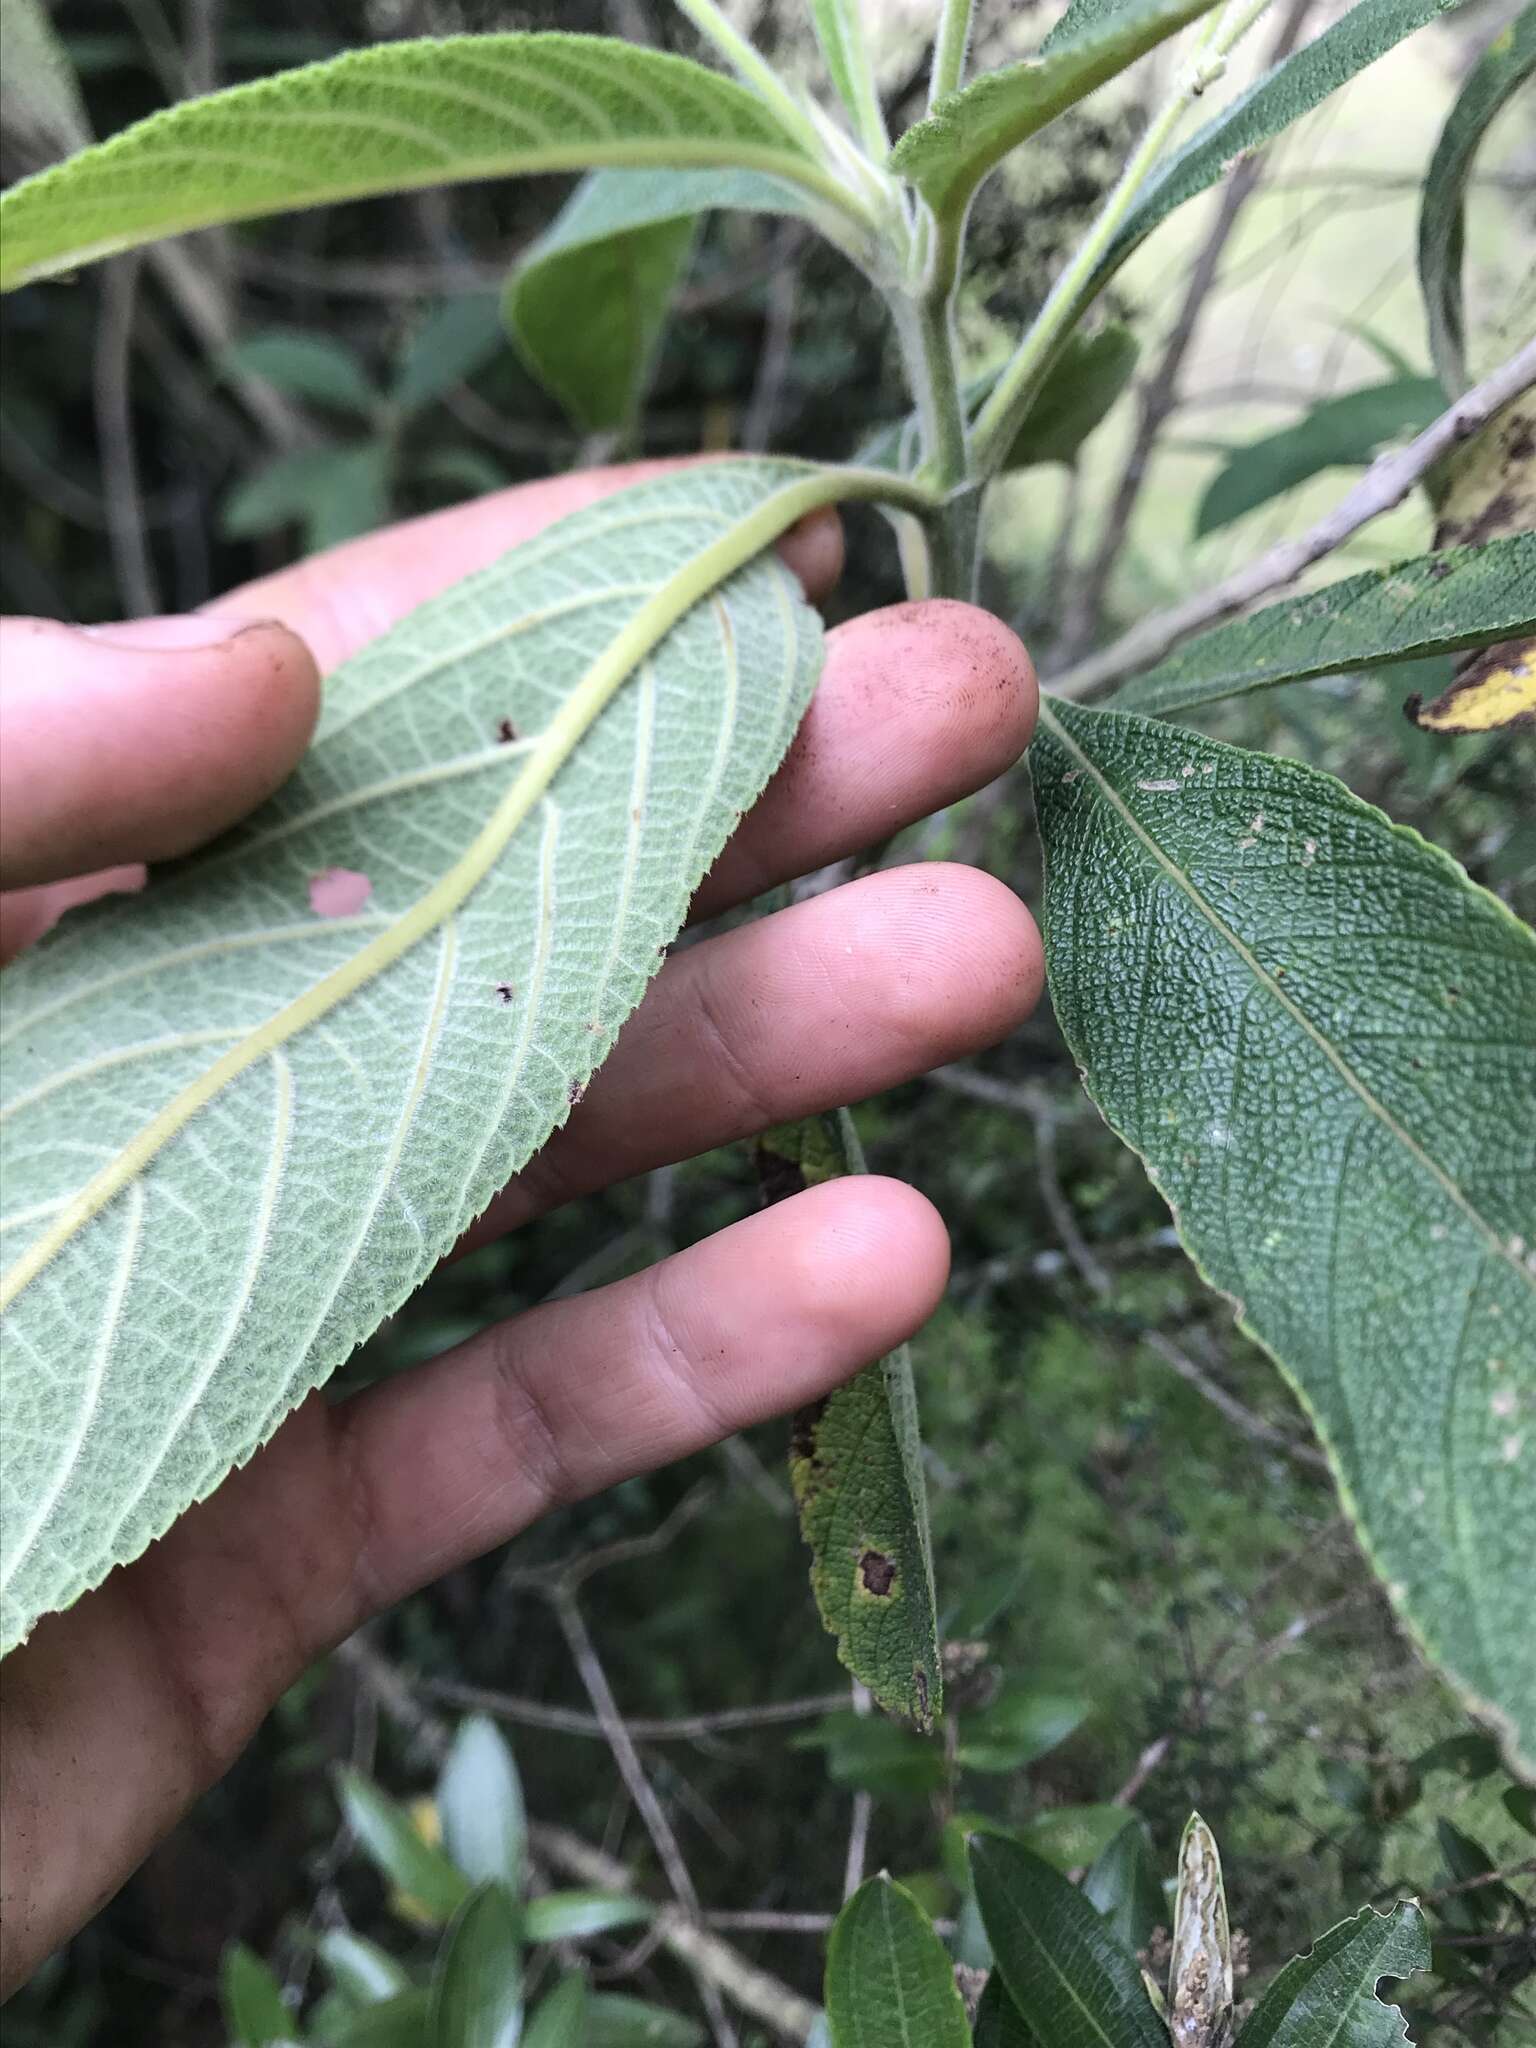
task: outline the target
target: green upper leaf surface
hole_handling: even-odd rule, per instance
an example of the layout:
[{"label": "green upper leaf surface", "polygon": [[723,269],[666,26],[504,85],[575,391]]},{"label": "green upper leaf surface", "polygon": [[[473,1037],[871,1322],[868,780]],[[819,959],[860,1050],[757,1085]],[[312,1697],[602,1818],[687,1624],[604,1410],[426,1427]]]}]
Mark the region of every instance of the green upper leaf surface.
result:
[{"label": "green upper leaf surface", "polygon": [[978,1903],[1003,1982],[1030,2032],[1052,2048],[1168,2048],[1168,2036],[1146,1996],[1134,1955],[1120,1944],[1082,1893],[1048,1863],[1007,1838],[982,1833],[971,1841],[971,1864]]},{"label": "green upper leaf surface", "polygon": [[517,1913],[513,1898],[502,1885],[491,1881],[477,1888],[459,1909],[444,1938],[434,1965],[430,1994],[428,2033],[430,2048],[517,2048],[522,2026],[523,1977]]},{"label": "green upper leaf surface", "polygon": [[1218,182],[1244,153],[1261,148],[1417,29],[1457,6],[1460,0],[1359,0],[1344,16],[1298,50],[1274,65],[1194,134],[1146,183],[1094,274],[1089,292],[1099,290],[1151,231],[1180,206]]},{"label": "green upper leaf surface", "polygon": [[296,2015],[286,2006],[278,1982],[269,1967],[244,1944],[234,1943],[226,1950],[221,1967],[221,1992],[226,2021],[236,2048],[271,2048],[271,2044],[285,2043],[294,2038],[298,2025]]},{"label": "green upper leaf surface", "polygon": [[705,2048],[707,2038],[704,2028],[691,2017],[621,1993],[595,1993],[587,1998],[580,2048]]},{"label": "green upper leaf surface", "polygon": [[[916,1398],[909,1355],[904,1345],[795,1417],[789,1468],[804,1537],[812,1552],[811,1580],[821,1618],[837,1641],[840,1658],[887,1711],[904,1715],[926,1729],[941,1703],[942,1689],[932,1560]],[[759,1143],[759,1172],[770,1201],[865,1167],[852,1119],[843,1112],[771,1131]]]},{"label": "green upper leaf surface", "polygon": [[1215,0],[1124,0],[1124,4],[1037,56],[989,73],[944,99],[900,138],[890,156],[891,166],[919,190],[941,218],[953,219],[963,212],[979,182],[1012,150],[1150,49],[1209,9]]},{"label": "green upper leaf surface", "polygon": [[614,430],[629,425],[643,393],[670,303],[690,254],[700,215],[714,207],[793,214],[806,211],[804,196],[781,181],[743,171],[595,171],[579,185],[549,229],[524,254],[510,276],[502,307],[508,330],[529,367],[583,431]]},{"label": "green upper leaf surface", "polygon": [[1047,864],[1044,932],[1054,1004],[1090,1091],[1112,1125],[1144,1158],[1202,1272],[1236,1301],[1241,1321],[1279,1360],[1313,1414],[1362,1535],[1397,1605],[1428,1649],[1501,1720],[1514,1749],[1536,1750],[1536,1635],[1524,1626],[1536,1477],[1536,1296],[1531,1191],[1536,1184],[1536,938],[1448,859],[1311,767],[1242,751],[1131,715],[1057,707],[1032,755]]},{"label": "green upper leaf surface", "polygon": [[1536,627],[1536,534],[1521,534],[1483,544],[1443,550],[1384,569],[1370,570],[1306,594],[1294,595],[1196,638],[1116,694],[1114,708],[1158,716],[1261,688],[1498,642]]},{"label": "green upper leaf surface", "polygon": [[843,1908],[833,1928],[828,1948],[825,2003],[834,2048],[970,2048],[970,2033],[950,1958],[927,1916],[904,1888],[882,1874],[865,1882]]},{"label": "green upper leaf surface", "polygon": [[1292,1959],[1277,1975],[1242,2029],[1238,2048],[1386,2048],[1409,2040],[1401,2012],[1378,2001],[1375,1987],[1382,1977],[1404,1978],[1430,1964],[1430,1945],[1422,1914],[1414,1903],[1401,1903],[1386,1915],[1367,1909],[1321,1936],[1307,1955]]},{"label": "green upper leaf surface", "polygon": [[1468,386],[1462,280],[1464,204],[1467,184],[1478,148],[1491,123],[1536,71],[1536,4],[1526,6],[1494,39],[1467,77],[1442,130],[1423,186],[1418,235],[1418,265],[1427,318],[1431,358],[1449,394],[1458,395]]},{"label": "green upper leaf surface", "polygon": [[0,289],[76,267],[105,255],[192,229],[351,198],[510,174],[621,166],[734,166],[789,178],[846,211],[854,202],[755,94],[691,61],[604,37],[509,33],[385,43],[167,109],[13,187],[0,202]]},{"label": "green upper leaf surface", "polygon": [[1082,1889],[1112,1932],[1132,1953],[1145,1947],[1155,1927],[1166,1924],[1167,1914],[1163,1888],[1156,1875],[1151,1837],[1143,1820],[1136,1818],[1117,1832],[1103,1849],[1083,1879]]},{"label": "green upper leaf surface", "polygon": [[585,2026],[589,1994],[585,1978],[576,1973],[563,1978],[544,1998],[532,2014],[520,2048],[588,2048],[589,2037]]},{"label": "green upper leaf surface", "polygon": [[376,411],[380,397],[354,352],[331,338],[294,329],[269,328],[233,344],[221,355],[219,367],[261,377],[291,395],[366,417]]},{"label": "green upper leaf surface", "polygon": [[1294,424],[1231,451],[1227,463],[1218,471],[1201,499],[1194,528],[1197,537],[1210,533],[1329,468],[1368,463],[1385,443],[1418,432],[1445,410],[1444,392],[1436,378],[1404,377],[1322,400]]},{"label": "green upper leaf surface", "polygon": [[701,465],[614,495],[553,527],[422,607],[331,676],[315,743],[282,791],[204,856],[159,876],[142,895],[87,908],[5,971],[3,1152],[6,1343],[4,1638],[7,1645],[143,1547],[256,1446],[413,1288],[568,1113],[682,922],[694,887],[783,754],[820,668],[820,625],[776,559],[751,560],[788,522],[841,487],[804,466],[748,461]]}]

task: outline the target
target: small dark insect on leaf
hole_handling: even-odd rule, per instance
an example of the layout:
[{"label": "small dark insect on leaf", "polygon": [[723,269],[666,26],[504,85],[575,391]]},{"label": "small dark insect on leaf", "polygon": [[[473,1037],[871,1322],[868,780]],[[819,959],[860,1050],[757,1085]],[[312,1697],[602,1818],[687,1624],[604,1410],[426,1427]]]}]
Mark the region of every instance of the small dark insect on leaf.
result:
[{"label": "small dark insect on leaf", "polygon": [[510,1005],[515,995],[514,985],[506,982],[495,984],[495,993],[503,1005]]},{"label": "small dark insect on leaf", "polygon": [[579,1105],[585,1094],[585,1084],[573,1080],[569,1085],[568,1094],[568,1104],[573,1109]]},{"label": "small dark insect on leaf", "polygon": [[515,743],[520,736],[512,720],[504,717],[497,724],[497,739],[499,743],[506,744]]}]

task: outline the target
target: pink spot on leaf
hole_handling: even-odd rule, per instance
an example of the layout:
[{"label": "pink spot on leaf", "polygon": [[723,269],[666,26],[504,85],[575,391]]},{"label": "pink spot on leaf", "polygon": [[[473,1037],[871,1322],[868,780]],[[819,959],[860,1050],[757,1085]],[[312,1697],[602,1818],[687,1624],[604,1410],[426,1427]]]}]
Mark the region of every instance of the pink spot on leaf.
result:
[{"label": "pink spot on leaf", "polygon": [[367,874],[334,866],[311,877],[309,884],[310,907],[315,914],[323,918],[351,917],[360,911],[372,893],[372,883]]}]

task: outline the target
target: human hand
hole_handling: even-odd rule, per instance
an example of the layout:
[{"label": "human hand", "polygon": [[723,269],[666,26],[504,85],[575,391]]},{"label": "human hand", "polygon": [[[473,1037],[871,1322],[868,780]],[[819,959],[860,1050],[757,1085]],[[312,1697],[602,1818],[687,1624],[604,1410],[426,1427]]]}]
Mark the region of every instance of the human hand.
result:
[{"label": "human hand", "polygon": [[[0,1983],[9,1989],[109,1898],[192,1799],[226,1770],[269,1706],[309,1663],[385,1605],[518,1532],[541,1514],[819,1396],[917,1329],[940,1299],[948,1265],[943,1225],[920,1195],[872,1176],[810,1189],[632,1278],[492,1327],[429,1366],[336,1405],[312,1396],[258,1455],[147,1552],[65,1613],[47,1617],[4,1665],[0,1806],[6,1841]],[[127,864],[184,853],[270,794],[304,751],[317,709],[318,677],[442,586],[637,472],[608,471],[515,490],[353,543],[235,593],[207,615],[84,632],[35,620],[0,625],[0,884],[0,942],[8,956],[72,903],[138,878]],[[872,875],[673,955],[570,1120],[475,1226],[476,1242],[630,1175],[894,1085],[1006,1035],[1040,992],[1040,943],[1030,916],[1002,883],[957,866],[933,864]],[[1032,730],[1036,686],[1025,654],[1006,627],[967,606],[936,602],[869,615],[831,634],[822,683],[787,760],[699,893],[704,917],[848,854],[984,784],[1016,758]],[[814,597],[836,579],[837,522],[820,516],[786,538],[783,551]]]}]

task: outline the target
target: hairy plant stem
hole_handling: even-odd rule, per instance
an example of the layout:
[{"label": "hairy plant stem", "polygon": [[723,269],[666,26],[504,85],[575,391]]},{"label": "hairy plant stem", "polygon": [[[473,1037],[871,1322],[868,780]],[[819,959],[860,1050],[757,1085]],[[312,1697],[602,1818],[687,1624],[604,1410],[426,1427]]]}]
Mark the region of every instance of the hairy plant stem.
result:
[{"label": "hairy plant stem", "polygon": [[714,0],[677,0],[677,5],[728,60],[744,82],[753,87],[766,102],[774,108],[791,132],[799,136],[818,159],[822,153],[814,124],[768,62],[728,20]]},{"label": "hairy plant stem", "polygon": [[974,592],[979,528],[977,494],[966,487],[972,482],[972,466],[958,377],[951,291],[943,282],[915,296],[894,295],[892,309],[919,422],[923,455],[918,480],[940,495],[941,502],[925,516],[926,561],[920,563],[910,544],[903,544],[902,559],[908,595],[970,598]]},{"label": "hairy plant stem", "polygon": [[1170,94],[1152,118],[1099,213],[1067,267],[1059,274],[1042,308],[979,413],[973,431],[973,462],[980,477],[990,477],[999,467],[1056,354],[1085,308],[1093,275],[1192,102],[1223,75],[1227,55],[1270,0],[1232,0],[1228,7],[1212,14],[1203,25]]},{"label": "hairy plant stem", "polygon": [[958,89],[962,81],[972,22],[974,0],[944,0],[944,8],[935,41],[928,102],[930,109],[947,94]]}]

